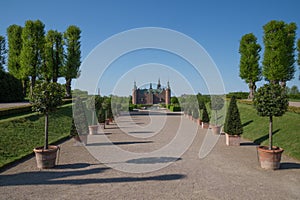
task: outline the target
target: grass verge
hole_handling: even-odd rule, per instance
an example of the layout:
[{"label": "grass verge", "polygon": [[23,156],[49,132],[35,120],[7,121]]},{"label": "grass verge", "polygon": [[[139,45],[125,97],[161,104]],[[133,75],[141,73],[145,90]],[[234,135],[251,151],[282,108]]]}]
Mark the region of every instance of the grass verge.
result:
[{"label": "grass verge", "polygon": [[[281,117],[274,117],[273,122],[273,145],[278,146],[284,149],[286,155],[293,157],[300,160],[300,114],[295,113],[291,112],[287,112]],[[244,126],[243,138],[248,139],[252,141],[257,144],[268,145],[268,139],[269,121],[268,117],[261,117],[257,115],[256,111],[252,105],[248,105],[240,103],[238,105],[241,117],[242,122]]]},{"label": "grass verge", "polygon": [[[44,116],[39,114],[33,114],[22,117],[18,117],[0,121],[0,167],[19,159],[33,152],[33,148],[40,146],[43,146],[44,138]],[[64,138],[69,135],[71,125],[72,117],[72,108],[71,104],[69,104],[59,108],[56,112],[50,114],[49,121],[49,143],[53,143]]]}]

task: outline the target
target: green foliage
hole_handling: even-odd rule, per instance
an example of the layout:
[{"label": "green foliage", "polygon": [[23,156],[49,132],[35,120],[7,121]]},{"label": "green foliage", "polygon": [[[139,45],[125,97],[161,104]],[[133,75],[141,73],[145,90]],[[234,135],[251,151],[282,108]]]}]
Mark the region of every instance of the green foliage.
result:
[{"label": "green foliage", "polygon": [[44,55],[45,63],[42,69],[41,70],[41,74],[43,78],[49,82],[50,82],[51,78],[53,82],[57,82],[58,77],[60,77],[60,74],[61,68],[63,64],[63,37],[61,33],[57,31],[51,30],[49,30],[45,38]]},{"label": "green foliage", "polygon": [[249,94],[248,92],[231,92],[227,94],[226,93],[226,98],[232,98],[230,97],[235,96],[236,99],[247,99]]},{"label": "green foliage", "polygon": [[205,123],[209,123],[210,119],[208,114],[206,106],[204,105],[202,113],[201,117],[202,115],[201,121]]},{"label": "green foliage", "polygon": [[20,57],[22,46],[22,36],[21,38],[22,32],[22,27],[17,25],[12,25],[7,28],[8,44],[8,50],[9,48],[8,55],[8,67],[9,73],[10,73],[14,76],[19,79],[23,79],[25,78],[20,68],[21,67],[20,62]]},{"label": "green foliage", "polygon": [[169,110],[172,112],[177,112],[181,111],[181,107],[177,106],[171,105]]},{"label": "green foliage", "polygon": [[229,105],[228,110],[226,114],[225,122],[224,126],[224,130],[227,134],[234,135],[239,135],[243,133],[243,127],[241,122],[239,110],[237,106],[236,97],[234,96],[232,96]]},{"label": "green foliage", "polygon": [[5,62],[7,50],[6,51],[5,39],[4,37],[0,35],[0,71],[3,71],[4,69]]},{"label": "green foliage", "polygon": [[4,72],[5,71],[0,70],[0,102],[12,102],[23,101],[24,99],[21,80],[20,81],[13,76],[8,73]]},{"label": "green foliage", "polygon": [[218,95],[212,95],[211,98],[210,106],[211,110],[214,110],[215,112],[215,125],[218,125],[218,116],[217,111],[221,110],[224,106],[224,100],[222,96]]},{"label": "green foliage", "polygon": [[174,104],[179,104],[179,101],[177,97],[176,96],[172,96],[170,99],[171,104],[176,105]]},{"label": "green foliage", "polygon": [[76,26],[69,26],[65,33],[64,34],[64,39],[66,47],[66,57],[65,64],[62,69],[62,75],[65,77],[66,81],[66,92],[68,97],[72,96],[71,95],[71,82],[73,78],[77,78],[79,75],[79,68],[81,63],[80,59],[81,57],[81,53],[80,46],[81,48],[80,39],[81,30]]},{"label": "green foliage", "polygon": [[[73,109],[73,123],[71,131],[71,136],[73,133],[73,136],[77,134],[83,135],[84,134],[88,134],[88,123],[85,111],[86,110],[82,99],[80,97],[76,97],[74,102]],[[74,130],[74,125],[76,128],[76,130]]]},{"label": "green foliage", "polygon": [[295,42],[296,30],[297,28],[295,23],[286,24],[285,22],[281,21],[277,21],[273,20],[268,23],[263,27],[264,31],[264,37],[263,39],[265,47],[263,62],[263,74],[266,79],[274,83],[282,82],[283,85],[285,85],[285,82],[293,79],[295,71],[294,63],[295,63],[294,53],[295,49],[294,46]]},{"label": "green foliage", "polygon": [[260,57],[259,52],[261,51],[261,47],[257,42],[257,38],[251,33],[250,33],[243,36],[240,42],[239,53],[241,54],[240,63],[240,76],[249,86],[250,92],[249,96],[252,100],[256,87],[254,83],[261,80],[261,69],[259,66],[259,61]]},{"label": "green foliage", "polygon": [[45,114],[49,112],[54,111],[58,106],[62,105],[63,101],[62,100],[64,96],[64,90],[60,84],[56,83],[48,83],[44,82],[35,86],[33,93],[30,100],[32,104],[32,109],[35,111],[40,112]]},{"label": "green foliage", "polygon": [[[299,68],[300,70],[300,39],[298,39],[297,46],[298,54],[298,58],[297,63],[298,61]],[[300,79],[300,74],[299,76],[299,81]]]},{"label": "green foliage", "polygon": [[265,84],[263,87],[259,88],[254,99],[254,105],[256,109],[259,116],[266,116],[270,117],[275,116],[281,116],[287,111],[288,105],[288,100],[287,95],[285,91],[280,85],[276,84]]},{"label": "green foliage", "polygon": [[28,113],[32,112],[32,106],[30,105],[24,105],[26,106],[21,106],[6,108],[1,108],[0,111],[0,119],[7,118],[9,116],[15,115],[19,115]]},{"label": "green foliage", "polygon": [[34,21],[30,20],[29,20],[25,22],[25,26],[22,31],[22,47],[20,57],[21,70],[22,77],[26,77],[30,76],[31,78],[31,93],[35,85],[36,77],[38,77],[40,71],[43,63],[42,64],[43,57],[42,59],[44,47],[44,34],[45,36],[44,27],[45,25],[39,20]]}]

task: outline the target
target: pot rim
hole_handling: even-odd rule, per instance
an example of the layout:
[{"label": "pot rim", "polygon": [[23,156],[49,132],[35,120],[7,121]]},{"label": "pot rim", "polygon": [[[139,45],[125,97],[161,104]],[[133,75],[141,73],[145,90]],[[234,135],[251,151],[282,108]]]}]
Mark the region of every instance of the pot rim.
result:
[{"label": "pot rim", "polygon": [[281,148],[280,147],[274,146],[273,145],[272,150],[267,149],[270,147],[262,145],[261,145],[257,147],[258,150],[263,152],[272,153],[281,153],[285,150]]},{"label": "pot rim", "polygon": [[38,153],[47,152],[54,152],[58,150],[59,148],[59,146],[53,145],[48,145],[48,149],[46,150],[45,151],[44,146],[37,147],[33,149],[33,151]]}]

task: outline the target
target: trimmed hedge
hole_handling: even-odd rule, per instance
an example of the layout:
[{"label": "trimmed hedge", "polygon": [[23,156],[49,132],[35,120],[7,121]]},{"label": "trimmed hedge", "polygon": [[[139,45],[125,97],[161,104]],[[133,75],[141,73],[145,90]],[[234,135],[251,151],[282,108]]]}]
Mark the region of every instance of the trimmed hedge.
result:
[{"label": "trimmed hedge", "polygon": [[170,105],[170,106],[169,110],[173,112],[176,112],[181,111],[181,107],[177,106]]},{"label": "trimmed hedge", "polygon": [[23,91],[22,86],[22,82],[13,76],[8,73],[1,70],[0,71],[0,102],[14,102],[23,101],[24,99]]},{"label": "trimmed hedge", "polygon": [[[0,111],[0,119],[5,116],[20,114],[24,114],[31,113],[32,111],[32,106],[30,105],[22,105],[24,106],[19,106],[7,108],[1,108]],[[64,99],[63,101],[63,105],[72,103],[72,99]]]}]

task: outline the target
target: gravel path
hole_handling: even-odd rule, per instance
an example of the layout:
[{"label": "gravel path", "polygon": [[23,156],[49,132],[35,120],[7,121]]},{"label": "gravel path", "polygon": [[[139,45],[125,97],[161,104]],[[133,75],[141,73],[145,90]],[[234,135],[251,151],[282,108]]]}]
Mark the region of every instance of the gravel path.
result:
[{"label": "gravel path", "polygon": [[[195,123],[181,116],[168,116],[167,119],[159,115],[152,118],[142,115],[134,117],[133,121],[143,129],[151,131],[132,131],[133,122],[127,117],[118,118],[123,130],[128,129],[132,135],[125,134],[114,125],[109,125],[104,134],[89,136],[87,145],[89,152],[86,147],[75,145],[74,139],[61,143],[61,152],[58,166],[53,169],[39,171],[36,167],[34,157],[5,171],[0,174],[0,199],[52,199],[131,199],[243,199],[300,199],[300,162],[296,160],[283,156],[282,163],[282,169],[274,171],[266,171],[260,168],[257,161],[256,147],[246,141],[239,147],[229,147],[225,145],[225,136],[221,136],[210,154],[201,160],[198,156],[200,147],[206,135],[206,130],[199,129],[193,142],[186,152],[173,162],[167,157],[153,157],[146,159],[136,159],[125,162],[102,164],[91,155],[89,151],[104,156],[112,145],[104,142],[107,138],[121,149],[136,153],[155,151],[161,148],[172,140],[180,123],[186,124],[192,129],[197,127]],[[121,163],[144,164],[151,167],[163,163],[171,164],[161,169],[145,173],[132,173],[120,171],[113,168],[115,164],[123,164]],[[153,126],[148,125],[155,120],[167,120],[159,134],[153,134]],[[190,135],[190,129],[186,129],[186,138],[182,138],[183,143]],[[126,160],[126,158],[115,158],[111,151],[112,160]],[[124,125],[127,120],[127,126]]]},{"label": "gravel path", "polygon": [[0,103],[0,108],[5,108],[16,107],[20,106],[29,105],[29,103],[27,102],[17,102],[15,103]]}]

